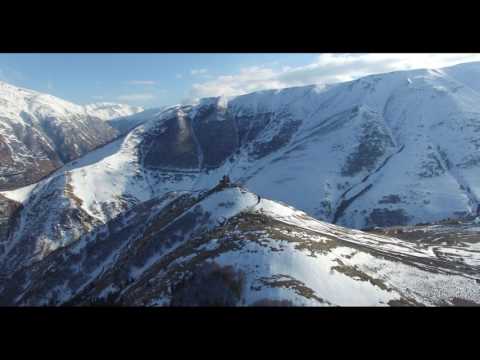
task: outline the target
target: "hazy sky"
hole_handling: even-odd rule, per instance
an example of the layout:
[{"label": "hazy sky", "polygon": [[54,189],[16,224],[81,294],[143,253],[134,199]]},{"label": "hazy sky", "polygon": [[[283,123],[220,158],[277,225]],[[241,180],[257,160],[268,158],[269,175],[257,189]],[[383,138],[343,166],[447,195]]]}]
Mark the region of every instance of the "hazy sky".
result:
[{"label": "hazy sky", "polygon": [[315,84],[331,83],[350,80],[369,74],[416,68],[436,68],[464,62],[480,61],[480,54],[0,54],[0,80],[19,86],[51,94],[79,104],[98,102],[118,102],[149,107],[168,105],[189,101],[200,97],[224,95],[236,95],[266,89]]}]

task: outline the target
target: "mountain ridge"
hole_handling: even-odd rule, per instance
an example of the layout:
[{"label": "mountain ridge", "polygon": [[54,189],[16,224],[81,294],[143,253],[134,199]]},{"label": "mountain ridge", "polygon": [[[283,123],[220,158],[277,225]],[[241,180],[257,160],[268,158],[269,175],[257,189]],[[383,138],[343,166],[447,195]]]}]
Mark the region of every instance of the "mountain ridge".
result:
[{"label": "mountain ridge", "polygon": [[[1,305],[58,305],[191,306],[303,306],[374,305],[378,306],[419,305],[451,305],[457,303],[478,303],[480,299],[478,288],[478,264],[456,266],[458,260],[448,246],[435,246],[436,251],[399,239],[352,230],[319,221],[296,209],[261,197],[236,184],[218,186],[197,195],[186,192],[170,193],[140,204],[71,244],[54,251],[40,261],[17,270],[0,285]],[[475,251],[466,248],[467,255]]]},{"label": "mountain ridge", "polygon": [[[17,233],[17,237],[42,248],[48,243],[59,241],[69,233],[73,242],[82,234],[82,228],[110,221],[138,204],[173,191],[199,191],[213,187],[223,175],[228,174],[232,180],[245,186],[261,196],[287,203],[318,219],[355,228],[412,224],[473,215],[480,193],[476,180],[479,174],[480,95],[454,78],[470,73],[478,64],[467,69],[416,70],[377,75],[324,87],[311,86],[265,91],[230,98],[222,97],[203,99],[195,105],[177,105],[134,115],[139,121],[122,137],[60,169],[51,176],[32,187],[32,198],[26,197],[24,207],[37,206],[69,214],[67,224],[54,217],[37,230],[24,209],[20,215],[27,227]],[[77,211],[85,215],[82,222],[75,218]],[[475,72],[469,77],[471,85],[475,83]],[[19,192],[2,192],[5,197]],[[33,240],[26,234],[35,234]]]},{"label": "mountain ridge", "polygon": [[54,96],[0,82],[0,160],[2,164],[0,171],[0,190],[8,190],[35,183],[65,163],[79,157],[96,148],[111,141],[119,135],[119,131],[108,124],[107,120],[118,117],[123,117],[143,109],[119,104],[94,104],[83,106],[74,104]]}]

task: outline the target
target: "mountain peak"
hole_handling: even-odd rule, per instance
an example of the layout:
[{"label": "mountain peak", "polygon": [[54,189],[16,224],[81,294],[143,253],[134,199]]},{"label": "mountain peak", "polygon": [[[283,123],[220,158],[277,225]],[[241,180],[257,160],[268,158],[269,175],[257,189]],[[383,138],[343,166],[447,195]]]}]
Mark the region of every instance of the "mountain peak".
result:
[{"label": "mountain peak", "polygon": [[0,169],[0,190],[4,190],[31,184],[37,181],[63,164],[84,154],[89,151],[114,139],[120,132],[109,125],[104,121],[114,118],[127,116],[144,110],[140,108],[117,104],[110,106],[104,104],[101,108],[81,106],[48,94],[22,88],[0,81],[0,149],[0,158],[2,165]]},{"label": "mountain peak", "polygon": [[[416,70],[372,76],[321,89],[312,86],[263,91],[222,100],[218,97],[195,104],[149,110],[112,121],[100,121],[98,117],[77,113],[72,117],[42,117],[30,107],[17,114],[24,127],[1,120],[0,153],[3,167],[0,178],[18,187],[19,179],[35,167],[25,161],[38,155],[38,165],[46,166],[47,155],[63,154],[56,166],[74,159],[31,188],[2,192],[0,207],[7,209],[0,240],[1,269],[9,274],[7,282],[0,284],[0,302],[26,305],[105,302],[132,305],[250,305],[273,304],[306,305],[431,305],[480,302],[477,238],[462,236],[476,228],[465,229],[461,236],[452,228],[440,235],[426,226],[417,231],[415,224],[450,218],[465,220],[480,208],[480,153],[480,92],[476,91],[476,70]],[[16,128],[32,129],[28,136],[13,140]],[[45,141],[28,148],[37,134],[48,135]],[[391,228],[387,233],[360,231],[376,227]],[[406,232],[403,240],[397,237],[397,228]],[[118,124],[128,130],[110,132]],[[111,105],[89,105],[98,110]]]},{"label": "mountain peak", "polygon": [[480,300],[476,275],[469,275],[473,267],[458,263],[453,252],[451,263],[446,262],[448,247],[435,246],[435,251],[398,239],[348,229],[316,220],[302,212],[269,199],[264,199],[235,184],[220,184],[198,198],[188,194],[167,194],[140,204],[108,223],[100,226],[76,241],[52,253],[39,262],[17,269],[0,286],[0,305],[87,305],[91,304],[197,306],[332,306],[441,305],[461,302],[474,303]]}]

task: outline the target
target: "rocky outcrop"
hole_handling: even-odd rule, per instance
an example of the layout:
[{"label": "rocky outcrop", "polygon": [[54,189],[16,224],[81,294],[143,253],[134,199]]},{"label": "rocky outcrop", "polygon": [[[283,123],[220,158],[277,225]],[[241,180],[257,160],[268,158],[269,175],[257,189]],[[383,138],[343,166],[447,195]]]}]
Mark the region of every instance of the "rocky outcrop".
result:
[{"label": "rocky outcrop", "polygon": [[318,221],[295,209],[257,196],[236,185],[222,185],[198,195],[174,193],[142,203],[106,224],[101,225],[75,242],[52,253],[44,259],[16,271],[0,284],[0,305],[71,305],[176,306],[311,306],[366,305],[375,306],[479,304],[478,272],[473,262],[474,248],[463,248],[463,261],[452,247],[435,244],[432,248],[389,237],[355,231]]},{"label": "rocky outcrop", "polygon": [[22,206],[21,204],[15,201],[6,198],[0,194],[0,255],[4,253],[5,249],[4,248],[6,239],[7,239],[11,228],[15,218]]}]

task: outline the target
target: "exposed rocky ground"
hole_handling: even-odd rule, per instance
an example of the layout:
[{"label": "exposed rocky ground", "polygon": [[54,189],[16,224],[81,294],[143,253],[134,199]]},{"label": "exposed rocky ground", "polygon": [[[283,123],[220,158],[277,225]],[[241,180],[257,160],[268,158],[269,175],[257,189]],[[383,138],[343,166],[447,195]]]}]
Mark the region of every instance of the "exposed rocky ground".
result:
[{"label": "exposed rocky ground", "polygon": [[[8,238],[10,229],[15,218],[21,208],[21,204],[17,202],[4,197],[0,194],[0,242],[2,242]],[[0,247],[0,255],[6,250]]]},{"label": "exposed rocky ground", "polygon": [[344,228],[316,220],[298,210],[257,196],[240,187],[233,185],[214,189],[197,195],[174,193],[142,203],[104,225],[98,227],[75,242],[54,251],[40,261],[19,270],[9,276],[0,287],[0,304],[5,305],[52,305],[233,306],[297,306],[378,305],[382,306],[480,304],[480,294],[478,266],[466,263],[461,266],[424,246],[397,239]]},{"label": "exposed rocky ground", "polygon": [[383,228],[377,228],[368,230],[369,233],[394,237],[414,244],[419,247],[427,249],[433,253],[439,258],[449,262],[458,268],[467,268],[474,274],[480,273],[480,218],[467,217],[463,219],[450,220],[441,221],[436,223],[411,226],[398,226]]},{"label": "exposed rocky ground", "polygon": [[[446,218],[465,219],[474,214],[479,203],[480,79],[479,63],[437,70],[417,70],[370,76],[350,82],[323,87],[313,86],[259,92],[231,98],[207,98],[194,105],[178,105],[109,120],[92,115],[91,111],[101,108],[102,117],[109,113],[100,105],[80,114],[67,107],[51,107],[50,97],[36,96],[30,117],[21,115],[22,140],[12,135],[5,136],[5,130],[19,127],[9,120],[0,120],[0,152],[5,189],[16,189],[0,192],[0,275],[14,279],[5,284],[0,296],[5,304],[83,304],[113,302],[117,304],[180,305],[222,304],[227,305],[267,305],[478,304],[478,251],[474,225],[462,229],[442,224],[414,227],[415,223],[434,223]],[[209,192],[224,174],[245,188],[230,189],[241,193],[214,206],[230,213],[219,218],[204,210],[202,201],[213,201]],[[327,224],[332,223],[357,229],[381,226],[376,235]],[[274,202],[286,203],[296,208],[286,221],[282,215],[287,208]],[[211,294],[198,292],[207,284],[214,290]],[[257,195],[271,199],[252,205]],[[47,175],[32,186],[16,188]],[[264,204],[284,209],[277,213]],[[105,144],[92,152],[96,144]]]}]

